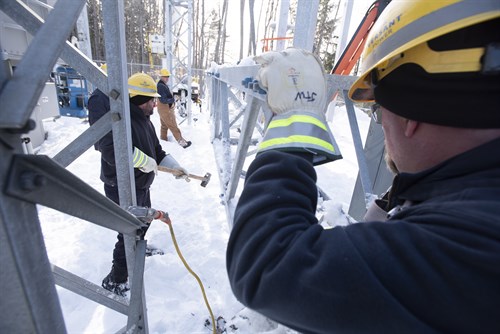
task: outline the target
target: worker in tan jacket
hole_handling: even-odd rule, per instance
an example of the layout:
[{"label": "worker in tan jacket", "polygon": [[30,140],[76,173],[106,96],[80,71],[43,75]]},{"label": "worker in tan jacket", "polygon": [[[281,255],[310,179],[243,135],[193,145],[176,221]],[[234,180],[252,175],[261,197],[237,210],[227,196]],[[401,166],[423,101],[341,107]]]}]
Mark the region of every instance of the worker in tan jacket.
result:
[{"label": "worker in tan jacket", "polygon": [[168,140],[167,134],[169,129],[171,131],[175,139],[184,149],[191,145],[191,141],[186,141],[183,137],[181,132],[177,124],[175,114],[175,100],[167,84],[170,76],[169,70],[165,69],[161,69],[160,74],[160,79],[157,84],[157,90],[160,95],[157,106],[159,115],[160,115],[161,127],[160,138],[163,140]]}]

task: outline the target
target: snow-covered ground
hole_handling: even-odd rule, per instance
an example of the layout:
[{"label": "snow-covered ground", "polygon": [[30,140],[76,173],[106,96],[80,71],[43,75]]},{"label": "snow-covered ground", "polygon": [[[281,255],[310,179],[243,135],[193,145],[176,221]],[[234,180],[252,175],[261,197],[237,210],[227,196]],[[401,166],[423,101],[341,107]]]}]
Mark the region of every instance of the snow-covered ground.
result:
[{"label": "snow-covered ground", "polygon": [[[226,333],[296,333],[283,326],[277,324],[246,308],[237,301],[231,291],[226,273],[225,258],[226,246],[230,231],[225,209],[221,202],[221,189],[216,164],[216,153],[210,141],[211,123],[204,103],[202,112],[193,108],[193,123],[183,122],[180,127],[184,137],[194,143],[190,148],[183,149],[171,138],[169,142],[161,141],[164,150],[173,155],[190,173],[202,175],[210,171],[212,178],[205,188],[200,186],[200,181],[185,182],[165,173],[159,172],[152,187],[152,207],[169,213],[180,249],[188,264],[201,279],[215,317],[224,317]],[[211,327],[205,327],[205,321],[210,317],[197,282],[186,269],[177,255],[167,225],[154,220],[146,236],[148,244],[164,250],[165,254],[146,258],[144,277],[149,333],[211,333]],[[39,214],[49,259],[54,264],[99,285],[110,269],[116,232],[40,206]],[[330,125],[340,147],[344,159],[317,168],[320,187],[335,199],[324,204],[326,220],[345,222],[340,210],[347,212],[357,173],[357,164],[345,108],[338,107]],[[114,333],[125,326],[127,320],[125,316],[57,286],[68,333]],[[62,117],[44,124],[49,137],[37,153],[52,157],[88,127],[88,123],[76,118]],[[100,166],[100,153],[91,148],[68,167],[71,172],[102,193],[104,188],[99,178]],[[364,138],[369,122],[369,118],[357,109],[359,125]],[[159,118],[156,112],[151,118],[159,132]]]}]

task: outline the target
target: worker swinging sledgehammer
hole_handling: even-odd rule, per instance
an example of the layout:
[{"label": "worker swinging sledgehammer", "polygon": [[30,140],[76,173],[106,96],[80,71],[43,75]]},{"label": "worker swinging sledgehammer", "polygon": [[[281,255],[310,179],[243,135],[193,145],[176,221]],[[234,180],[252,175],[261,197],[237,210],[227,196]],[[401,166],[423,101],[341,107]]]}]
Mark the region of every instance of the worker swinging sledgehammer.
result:
[{"label": "worker swinging sledgehammer", "polygon": [[[196,174],[190,174],[190,173],[185,176],[185,180],[189,183],[191,178],[194,179],[200,180],[202,181],[200,185],[203,187],[207,187],[205,186],[209,183],[211,176],[211,174],[207,172],[204,176],[194,175]],[[179,171],[174,169],[159,165],[157,170],[173,174],[175,176],[179,176]]]}]

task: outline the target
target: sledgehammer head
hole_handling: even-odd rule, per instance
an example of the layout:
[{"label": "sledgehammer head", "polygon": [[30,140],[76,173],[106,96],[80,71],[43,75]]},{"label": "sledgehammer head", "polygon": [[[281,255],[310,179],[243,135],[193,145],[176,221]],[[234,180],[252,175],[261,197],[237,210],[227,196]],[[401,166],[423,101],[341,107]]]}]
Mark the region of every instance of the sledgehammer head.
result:
[{"label": "sledgehammer head", "polygon": [[202,183],[201,181],[201,186],[203,187],[207,187],[206,186],[210,180],[211,176],[211,174],[207,172],[203,178]]}]

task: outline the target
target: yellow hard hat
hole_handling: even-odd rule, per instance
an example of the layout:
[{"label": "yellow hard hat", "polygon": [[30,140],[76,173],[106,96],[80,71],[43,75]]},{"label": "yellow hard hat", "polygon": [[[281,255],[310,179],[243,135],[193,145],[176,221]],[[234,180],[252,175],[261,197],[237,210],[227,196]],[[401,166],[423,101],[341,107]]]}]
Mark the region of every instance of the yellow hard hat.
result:
[{"label": "yellow hard hat", "polygon": [[[374,101],[372,86],[375,81],[381,81],[389,74],[403,65],[412,64],[420,66],[427,74],[442,74],[479,72],[483,69],[481,61],[486,51],[486,46],[438,51],[429,47],[428,42],[462,29],[500,18],[500,0],[455,0],[423,1],[393,0],[384,10],[369,33],[362,56],[361,75],[350,88],[349,97],[355,101]],[[416,87],[409,86],[409,90]]]},{"label": "yellow hard hat", "polygon": [[169,75],[171,75],[169,70],[165,69],[161,69],[160,72],[160,76],[169,77],[171,76]]},{"label": "yellow hard hat", "polygon": [[155,97],[161,97],[157,92],[157,87],[154,79],[150,76],[144,73],[136,73],[129,77],[128,82],[128,90],[131,98],[138,95],[144,96]]},{"label": "yellow hard hat", "polygon": [[108,64],[104,63],[102,64],[101,64],[100,68],[105,72],[107,72],[107,65]]}]

